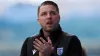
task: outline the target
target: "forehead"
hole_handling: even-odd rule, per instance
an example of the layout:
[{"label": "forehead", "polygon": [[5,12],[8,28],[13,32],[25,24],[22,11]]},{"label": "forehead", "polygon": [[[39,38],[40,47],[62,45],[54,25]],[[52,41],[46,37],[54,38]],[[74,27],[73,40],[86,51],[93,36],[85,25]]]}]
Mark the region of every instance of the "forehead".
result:
[{"label": "forehead", "polygon": [[42,5],[40,8],[39,12],[43,12],[52,11],[57,11],[55,6],[51,5]]}]

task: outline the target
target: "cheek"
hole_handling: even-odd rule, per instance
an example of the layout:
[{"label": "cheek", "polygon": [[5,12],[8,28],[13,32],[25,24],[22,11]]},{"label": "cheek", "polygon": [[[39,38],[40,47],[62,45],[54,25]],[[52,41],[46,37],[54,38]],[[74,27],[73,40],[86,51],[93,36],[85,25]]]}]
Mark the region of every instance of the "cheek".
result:
[{"label": "cheek", "polygon": [[39,19],[39,23],[42,25],[46,24],[45,23],[45,20],[43,19]]},{"label": "cheek", "polygon": [[56,17],[54,17],[53,20],[56,24],[58,22],[59,24],[60,18],[58,16]]}]

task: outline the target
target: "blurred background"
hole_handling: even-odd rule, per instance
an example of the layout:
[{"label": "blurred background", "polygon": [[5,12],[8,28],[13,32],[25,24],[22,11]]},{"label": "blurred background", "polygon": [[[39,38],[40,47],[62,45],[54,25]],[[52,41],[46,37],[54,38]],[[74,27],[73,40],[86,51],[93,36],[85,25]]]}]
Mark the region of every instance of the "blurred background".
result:
[{"label": "blurred background", "polygon": [[[19,56],[21,48],[22,45],[25,39],[29,36],[31,36],[38,33],[41,27],[40,26],[37,21],[37,9],[40,4],[46,0],[0,0],[0,56]],[[81,42],[86,52],[87,56],[100,56],[100,0],[51,0],[57,3],[59,7],[60,11],[61,19],[60,23],[62,27],[63,30],[72,34],[73,34],[77,35]]]}]

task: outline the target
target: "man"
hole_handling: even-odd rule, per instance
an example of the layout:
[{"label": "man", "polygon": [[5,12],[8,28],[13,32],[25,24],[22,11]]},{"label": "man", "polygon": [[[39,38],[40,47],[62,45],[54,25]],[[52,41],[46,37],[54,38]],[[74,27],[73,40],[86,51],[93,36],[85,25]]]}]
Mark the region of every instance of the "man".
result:
[{"label": "man", "polygon": [[20,56],[82,56],[82,49],[81,44],[78,38],[74,35],[73,35],[66,33],[63,31],[62,30],[59,23],[60,21],[59,9],[57,4],[51,1],[46,1],[42,3],[38,8],[38,21],[42,28],[40,29],[40,33],[34,36],[27,38],[24,43],[22,47]]}]

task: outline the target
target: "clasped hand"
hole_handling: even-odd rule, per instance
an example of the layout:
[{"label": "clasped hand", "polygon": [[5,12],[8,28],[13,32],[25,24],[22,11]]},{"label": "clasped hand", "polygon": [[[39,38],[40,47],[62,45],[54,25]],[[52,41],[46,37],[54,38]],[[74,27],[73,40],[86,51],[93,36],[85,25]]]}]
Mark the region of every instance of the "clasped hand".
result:
[{"label": "clasped hand", "polygon": [[41,36],[40,39],[35,39],[35,41],[33,41],[34,45],[33,45],[36,50],[39,51],[39,56],[50,56],[51,54],[54,50],[54,48],[51,41],[49,37],[46,39],[49,41],[45,41]]}]

